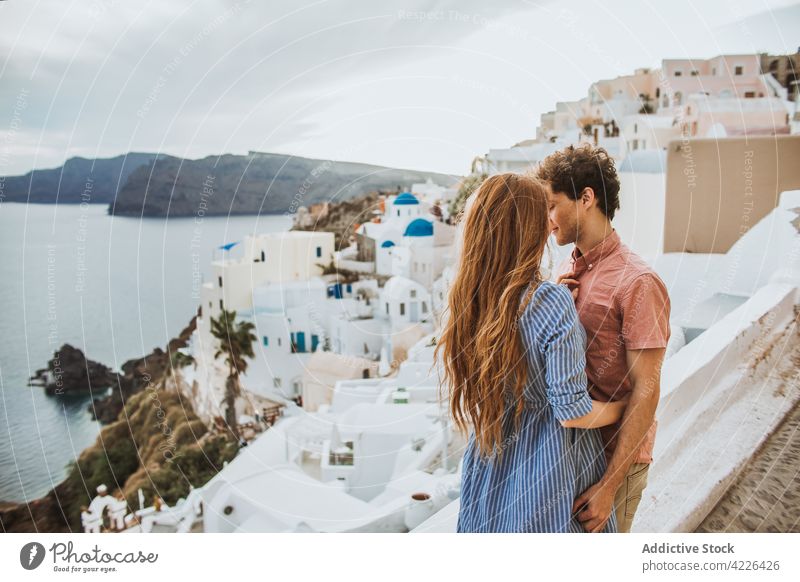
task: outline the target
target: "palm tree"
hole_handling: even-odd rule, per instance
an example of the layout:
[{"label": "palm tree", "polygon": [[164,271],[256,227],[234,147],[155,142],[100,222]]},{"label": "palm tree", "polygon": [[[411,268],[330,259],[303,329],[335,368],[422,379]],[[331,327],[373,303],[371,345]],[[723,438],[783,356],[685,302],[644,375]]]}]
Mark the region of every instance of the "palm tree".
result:
[{"label": "palm tree", "polygon": [[253,332],[255,324],[245,321],[236,321],[236,312],[223,310],[218,319],[211,317],[211,333],[220,342],[220,346],[213,357],[217,358],[224,355],[229,369],[226,385],[224,402],[226,407],[225,414],[226,423],[238,442],[239,436],[235,408],[236,399],[241,395],[239,376],[247,370],[247,363],[245,357],[254,358],[253,342],[258,340]]},{"label": "palm tree", "polygon": [[172,353],[171,362],[174,367],[179,369],[195,363],[194,357],[181,351],[176,351]]}]

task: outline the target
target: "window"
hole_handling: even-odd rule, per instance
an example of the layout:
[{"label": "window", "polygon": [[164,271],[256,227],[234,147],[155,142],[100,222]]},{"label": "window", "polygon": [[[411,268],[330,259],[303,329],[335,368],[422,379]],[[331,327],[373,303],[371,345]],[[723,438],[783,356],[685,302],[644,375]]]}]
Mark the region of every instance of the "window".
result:
[{"label": "window", "polygon": [[223,304],[223,300],[221,299],[219,299],[219,304],[220,310],[222,310],[224,309]]},{"label": "window", "polygon": [[401,213],[399,209],[397,211],[397,216],[400,217],[401,215]]},{"label": "window", "polygon": [[678,77],[682,76],[682,71],[678,70],[677,69],[674,73],[675,78],[676,77]]},{"label": "window", "polygon": [[260,254],[261,258],[261,262],[265,262],[265,251],[262,250]]},{"label": "window", "polygon": [[220,288],[224,287],[223,286],[223,281],[221,276],[218,276],[218,283]]},{"label": "window", "polygon": [[655,93],[656,98],[658,99],[660,96],[660,89],[661,88],[657,87]]},{"label": "window", "polygon": [[328,461],[329,465],[336,466],[353,466],[354,464],[353,441],[345,441],[343,449],[338,449],[335,451],[330,451]]},{"label": "window", "polygon": [[700,73],[696,70],[692,70],[690,74],[692,76],[698,76],[699,74]]},{"label": "window", "polygon": [[277,377],[276,377],[274,378],[273,379],[273,384],[274,388],[281,388],[282,384],[282,382],[281,378]]},{"label": "window", "polygon": [[749,98],[747,99],[754,98],[755,98],[755,92],[753,91],[748,91],[744,93],[744,98]]},{"label": "window", "polygon": [[389,304],[388,301],[385,305],[385,310],[387,315],[389,315],[390,311]]},{"label": "window", "polygon": [[363,369],[362,372],[362,379],[369,379],[370,377],[370,373],[369,369]]},{"label": "window", "polygon": [[427,313],[428,311],[427,307],[427,303],[423,301],[421,304],[421,309],[423,314]]},{"label": "window", "polygon": [[318,258],[322,257],[322,247],[318,246],[316,248],[316,257],[318,257]]},{"label": "window", "polygon": [[716,67],[713,67],[712,70],[712,75],[716,77],[717,71]]},{"label": "window", "polygon": [[282,346],[282,340],[279,336],[278,338],[278,345],[279,347]]},{"label": "window", "polygon": [[400,306],[400,315],[403,316],[405,315],[405,303],[400,303],[399,308]]},{"label": "window", "polygon": [[416,290],[410,290],[410,298],[416,298]]},{"label": "window", "polygon": [[348,293],[352,293],[352,284],[347,284],[347,291]]},{"label": "window", "polygon": [[267,336],[263,336],[263,344],[264,346],[268,346],[268,338]]},{"label": "window", "polygon": [[638,124],[634,124],[634,133],[638,133]]},{"label": "window", "polygon": [[743,66],[736,66],[734,70],[734,74],[737,76],[739,76],[743,75]]}]

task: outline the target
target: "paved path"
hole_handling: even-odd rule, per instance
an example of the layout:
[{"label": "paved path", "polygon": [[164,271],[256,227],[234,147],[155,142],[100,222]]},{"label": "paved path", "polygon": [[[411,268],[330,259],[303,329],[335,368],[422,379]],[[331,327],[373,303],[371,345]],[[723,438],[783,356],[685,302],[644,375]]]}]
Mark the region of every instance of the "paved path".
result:
[{"label": "paved path", "polygon": [[788,415],[745,467],[734,484],[695,531],[699,532],[800,532],[800,402]]}]

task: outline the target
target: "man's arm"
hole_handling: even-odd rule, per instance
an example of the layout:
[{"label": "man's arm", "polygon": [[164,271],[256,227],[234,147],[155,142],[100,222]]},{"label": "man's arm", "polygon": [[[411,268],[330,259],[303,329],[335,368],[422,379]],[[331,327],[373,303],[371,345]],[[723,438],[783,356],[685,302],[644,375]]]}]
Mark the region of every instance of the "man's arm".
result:
[{"label": "man's arm", "polygon": [[613,503],[615,495],[631,465],[634,461],[649,429],[653,422],[660,395],[660,374],[665,352],[664,348],[626,350],[627,363],[632,387],[630,399],[622,417],[622,421],[615,448],[603,478],[576,499],[573,511],[583,509],[577,516],[587,531],[594,532],[602,530],[613,509]]}]

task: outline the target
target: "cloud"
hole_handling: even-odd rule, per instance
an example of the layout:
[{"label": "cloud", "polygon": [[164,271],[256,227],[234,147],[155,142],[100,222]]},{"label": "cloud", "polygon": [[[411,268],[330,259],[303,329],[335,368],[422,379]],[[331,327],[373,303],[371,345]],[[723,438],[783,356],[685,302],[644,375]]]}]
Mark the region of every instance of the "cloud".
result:
[{"label": "cloud", "polygon": [[[50,0],[33,4],[14,2],[0,4],[0,54],[8,56],[0,65],[0,99],[5,113],[23,90],[27,101],[20,125],[0,173],[20,173],[34,167],[55,166],[71,155],[102,156],[130,151],[161,151],[189,157],[250,149],[280,149],[282,145],[311,137],[320,123],[308,121],[331,103],[323,97],[340,85],[385,72],[410,60],[430,57],[476,32],[475,18],[495,18],[526,7],[518,2],[496,2],[489,7],[478,0],[315,1],[274,0],[266,3],[244,0],[205,2],[94,3],[77,5]],[[0,134],[8,138],[8,119],[0,119]]]},{"label": "cloud", "polygon": [[[243,153],[251,149],[457,173],[465,172],[474,156],[533,137],[540,114],[553,108],[556,102],[581,99],[593,81],[629,73],[638,67],[658,67],[663,58],[707,58],[726,53],[788,50],[799,10],[781,0],[769,0],[756,8],[746,0],[677,0],[660,4],[574,0],[570,3],[458,0],[319,0],[122,2],[113,0],[84,3],[47,0],[36,2],[0,2],[0,174],[22,173],[33,167],[54,167],[70,156],[109,156],[131,151],[157,151],[192,158],[221,153]],[[25,108],[14,107],[24,94]]]}]

